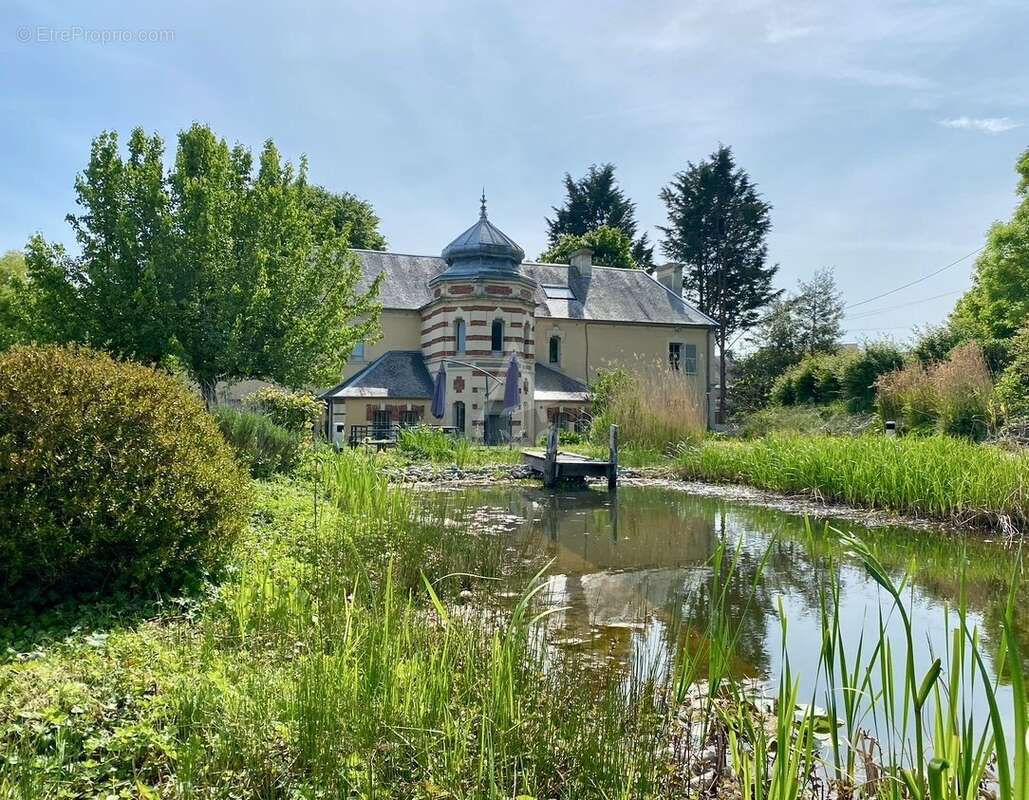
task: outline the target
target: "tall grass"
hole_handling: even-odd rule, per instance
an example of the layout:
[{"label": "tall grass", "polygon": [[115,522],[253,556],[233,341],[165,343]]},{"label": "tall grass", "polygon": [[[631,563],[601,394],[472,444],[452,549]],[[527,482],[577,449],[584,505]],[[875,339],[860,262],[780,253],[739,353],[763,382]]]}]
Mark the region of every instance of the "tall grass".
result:
[{"label": "tall grass", "polygon": [[706,400],[695,377],[669,368],[651,369],[642,375],[612,385],[605,407],[594,417],[593,434],[600,445],[607,441],[609,426],[616,423],[619,427],[619,440],[625,447],[657,450],[663,452],[683,441],[695,442],[702,438],[707,428]]},{"label": "tall grass", "polygon": [[980,345],[973,342],[957,347],[947,360],[925,366],[916,361],[897,371],[880,376],[877,382],[877,399],[880,415],[885,419],[898,420],[907,432],[938,430],[943,433],[981,440],[996,428],[992,405],[993,379]]},{"label": "tall grass", "polygon": [[808,494],[822,500],[961,523],[1008,526],[1024,530],[1029,522],[1029,456],[944,436],[890,438],[876,435],[848,438],[813,436],[771,436],[752,441],[707,441],[702,446],[681,448],[676,460],[677,469],[684,478],[743,483],[779,492]]},{"label": "tall grass", "polygon": [[300,434],[288,430],[275,424],[272,420],[263,414],[222,406],[214,409],[214,415],[223,436],[236,453],[237,457],[250,471],[254,477],[266,478],[278,473],[291,473],[301,461],[302,451]]}]

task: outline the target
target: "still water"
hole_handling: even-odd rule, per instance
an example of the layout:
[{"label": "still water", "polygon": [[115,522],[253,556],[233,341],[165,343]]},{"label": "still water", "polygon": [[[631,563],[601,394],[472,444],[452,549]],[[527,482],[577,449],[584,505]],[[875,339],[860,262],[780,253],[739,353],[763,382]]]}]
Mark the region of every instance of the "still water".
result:
[{"label": "still water", "polygon": [[[808,522],[801,516],[656,486],[624,486],[613,494],[600,490],[551,492],[515,486],[450,492],[451,514],[471,521],[472,530],[501,538],[508,558],[527,566],[545,564],[548,602],[561,610],[548,618],[551,640],[585,658],[610,662],[612,669],[645,668],[657,675],[668,668],[678,650],[704,627],[709,609],[712,556],[720,541],[740,556],[728,583],[728,617],[739,632],[736,671],[775,682],[786,657],[811,699],[817,702],[821,628],[820,600],[831,576],[840,581],[840,620],[851,654],[863,634],[866,643],[878,633],[881,612],[894,644],[898,669],[903,665],[903,641],[891,598],[839,544],[839,530],[862,536],[898,583],[906,572],[912,577],[903,592],[914,624],[919,675],[936,656],[945,658],[962,585],[965,592],[970,624],[977,627],[992,669],[1016,554],[1010,545],[979,535],[965,537],[900,527],[867,527],[847,521]],[[1007,713],[1011,702],[1002,678],[998,697]],[[1019,625],[1023,654],[1029,653],[1027,626]],[[789,622],[784,649],[780,608]]]}]

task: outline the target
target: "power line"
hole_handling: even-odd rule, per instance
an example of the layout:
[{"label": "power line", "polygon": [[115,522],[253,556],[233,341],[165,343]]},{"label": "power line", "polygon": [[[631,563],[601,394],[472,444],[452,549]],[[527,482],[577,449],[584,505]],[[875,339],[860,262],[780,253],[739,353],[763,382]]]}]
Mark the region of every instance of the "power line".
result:
[{"label": "power line", "polygon": [[866,304],[903,290],[935,276],[977,254],[985,248],[985,244],[979,248],[934,271],[900,286],[867,299],[844,307],[845,310]]},{"label": "power line", "polygon": [[880,313],[915,305],[948,296],[963,293],[964,290],[958,289],[919,299],[888,307],[884,307],[876,309],[863,311],[856,314],[843,317],[843,320],[856,320],[868,318],[876,315]]}]

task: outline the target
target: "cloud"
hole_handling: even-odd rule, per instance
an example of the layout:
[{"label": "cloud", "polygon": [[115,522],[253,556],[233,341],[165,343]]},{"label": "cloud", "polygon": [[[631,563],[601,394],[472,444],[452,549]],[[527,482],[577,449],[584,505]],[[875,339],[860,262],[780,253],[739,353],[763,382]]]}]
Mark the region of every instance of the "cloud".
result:
[{"label": "cloud", "polygon": [[1022,123],[1013,120],[1007,117],[973,118],[964,116],[955,118],[940,120],[938,124],[945,127],[957,129],[972,130],[990,134],[999,134],[1017,128],[1022,127]]},{"label": "cloud", "polygon": [[777,44],[800,38],[804,38],[813,34],[818,30],[818,27],[813,25],[781,23],[771,23],[766,27],[765,36],[765,41],[770,44]]}]

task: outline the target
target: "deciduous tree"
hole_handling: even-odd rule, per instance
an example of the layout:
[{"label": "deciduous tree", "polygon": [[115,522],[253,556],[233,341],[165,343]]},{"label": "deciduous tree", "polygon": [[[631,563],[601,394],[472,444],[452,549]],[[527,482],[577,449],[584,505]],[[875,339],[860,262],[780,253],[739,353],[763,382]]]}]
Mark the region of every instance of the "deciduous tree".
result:
[{"label": "deciduous tree", "polygon": [[580,235],[566,234],[561,237],[556,244],[540,256],[541,261],[549,263],[569,263],[570,255],[583,248],[588,248],[593,251],[593,263],[607,266],[623,268],[635,268],[636,264],[632,255],[633,241],[619,229],[604,225]]},{"label": "deciduous tree", "polygon": [[88,166],[75,182],[80,213],[68,215],[82,254],[76,257],[37,236],[28,245],[28,268],[42,339],[85,342],[143,362],[179,363],[200,386],[208,404],[213,400],[215,384],[221,379],[262,378],[293,387],[334,381],[354,344],[375,332],[378,323],[377,282],[365,291],[360,289],[361,273],[356,257],[348,250],[347,230],[339,231],[324,207],[310,201],[306,161],[285,165],[271,140],[265,144],[255,173],[251,152],[241,145],[231,148],[206,126],[196,125],[180,133],[173,170],[165,175],[162,140],[137,129],[130,136],[127,160],[121,156],[116,133],[103,133],[94,141]]},{"label": "deciduous tree", "polygon": [[813,355],[821,352],[832,353],[838,349],[842,336],[843,300],[842,295],[837,288],[833,271],[829,268],[816,271],[811,281],[799,281],[799,289],[793,303],[793,316],[795,321],[797,337],[804,352]]}]

